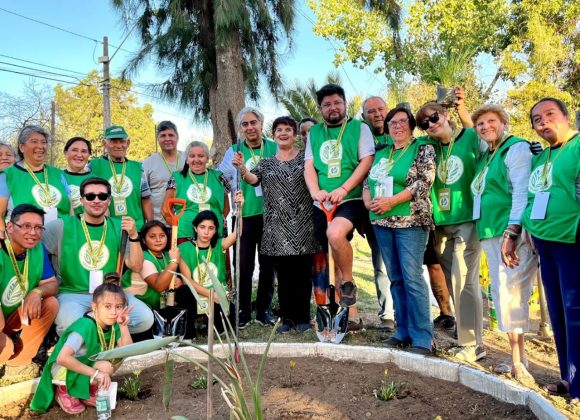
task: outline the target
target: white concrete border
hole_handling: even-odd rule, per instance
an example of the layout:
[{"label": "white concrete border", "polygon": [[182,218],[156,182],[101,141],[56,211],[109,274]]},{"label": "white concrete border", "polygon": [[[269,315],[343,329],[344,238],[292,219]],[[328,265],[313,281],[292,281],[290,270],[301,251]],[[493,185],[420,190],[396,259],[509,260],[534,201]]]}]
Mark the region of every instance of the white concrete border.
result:
[{"label": "white concrete border", "polygon": [[[432,357],[427,357],[393,349],[361,346],[337,345],[326,343],[271,343],[269,357],[322,357],[339,361],[354,361],[362,363],[394,363],[401,369],[418,373],[430,377],[452,382],[458,382],[473,390],[487,394],[501,401],[529,407],[540,420],[563,420],[567,418],[544,398],[535,392],[501,378],[470,367],[449,361]],[[125,374],[163,363],[165,359],[165,351],[161,350],[146,355],[127,358],[118,373]],[[4,387],[0,395],[0,406],[22,399],[34,392],[39,381],[36,379]],[[260,355],[265,351],[266,343],[241,343],[245,354]],[[202,361],[208,358],[202,352],[190,347],[183,347],[174,351]],[[218,345],[213,348],[215,353],[220,354],[225,349]]]}]

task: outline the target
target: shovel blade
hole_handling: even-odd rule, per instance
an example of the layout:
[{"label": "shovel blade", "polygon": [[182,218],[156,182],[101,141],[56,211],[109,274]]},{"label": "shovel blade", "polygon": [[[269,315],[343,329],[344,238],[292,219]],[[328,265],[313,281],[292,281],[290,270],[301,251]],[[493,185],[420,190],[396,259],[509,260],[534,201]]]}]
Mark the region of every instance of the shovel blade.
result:
[{"label": "shovel blade", "polygon": [[328,305],[318,305],[316,317],[317,323],[316,333],[320,342],[327,342],[335,344],[339,344],[346,334],[348,323],[348,309],[330,304]]}]

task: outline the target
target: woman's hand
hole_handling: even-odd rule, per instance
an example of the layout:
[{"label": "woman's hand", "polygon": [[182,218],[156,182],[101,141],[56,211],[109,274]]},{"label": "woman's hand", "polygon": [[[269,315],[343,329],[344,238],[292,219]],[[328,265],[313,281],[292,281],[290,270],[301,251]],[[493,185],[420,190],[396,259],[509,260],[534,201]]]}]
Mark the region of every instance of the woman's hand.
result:
[{"label": "woman's hand", "polygon": [[101,371],[100,370],[95,379],[97,381],[99,388],[104,388],[102,389],[108,390],[111,383],[111,379],[110,375],[104,372]]},{"label": "woman's hand", "polygon": [[243,206],[244,202],[244,198],[243,194],[241,190],[238,190],[235,195],[235,203],[240,206]]},{"label": "woman's hand", "polygon": [[391,197],[376,197],[370,201],[368,209],[374,213],[380,215],[385,213],[389,211],[393,208],[394,204]]},{"label": "woman's hand", "polygon": [[129,313],[133,310],[133,306],[125,306],[117,316],[117,323],[122,327],[127,327],[130,320]]},{"label": "woman's hand", "polygon": [[93,366],[93,368],[99,370],[99,372],[105,373],[106,374],[111,375],[113,374],[115,370],[112,364],[108,361],[97,361]]},{"label": "woman's hand", "polygon": [[243,170],[247,170],[244,164],[244,160],[243,155],[241,152],[235,152],[232,158],[232,164],[244,172],[246,172]]},{"label": "woman's hand", "polygon": [[168,254],[171,260],[176,260],[178,265],[181,259],[180,252],[178,247],[174,248],[176,249],[170,249],[168,252]]}]

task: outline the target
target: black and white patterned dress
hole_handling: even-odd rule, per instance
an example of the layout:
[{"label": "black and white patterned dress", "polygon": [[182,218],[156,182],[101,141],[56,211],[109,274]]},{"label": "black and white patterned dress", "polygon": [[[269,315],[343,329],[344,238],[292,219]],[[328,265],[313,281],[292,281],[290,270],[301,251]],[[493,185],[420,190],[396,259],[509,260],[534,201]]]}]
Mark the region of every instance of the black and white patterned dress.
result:
[{"label": "black and white patterned dress", "polygon": [[257,176],[262,185],[264,201],[264,224],[261,247],[261,253],[270,256],[286,256],[312,254],[316,253],[319,249],[314,237],[312,217],[312,207],[313,201],[310,195],[304,179],[304,152],[300,151],[293,159],[286,161],[279,160],[275,157],[263,159],[251,172]]}]

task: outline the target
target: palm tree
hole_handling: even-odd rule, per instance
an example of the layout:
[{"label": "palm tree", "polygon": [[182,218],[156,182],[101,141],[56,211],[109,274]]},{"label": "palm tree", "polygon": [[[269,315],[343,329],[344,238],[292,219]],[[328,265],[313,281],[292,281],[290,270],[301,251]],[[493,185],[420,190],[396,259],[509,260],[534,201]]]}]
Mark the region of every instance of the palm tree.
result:
[{"label": "palm tree", "polygon": [[291,42],[290,37],[293,29],[295,13],[293,0],[111,0],[122,16],[135,16],[137,29],[141,39],[141,48],[129,62],[123,73],[124,77],[137,72],[146,61],[151,59],[166,78],[162,83],[151,86],[152,91],[169,101],[176,101],[185,109],[193,110],[194,119],[203,121],[210,118],[213,128],[213,160],[218,163],[235,137],[233,118],[244,105],[246,96],[255,101],[259,98],[259,79],[264,80],[273,96],[277,99],[281,91],[282,84],[278,66],[277,46],[280,41],[286,39]]}]

